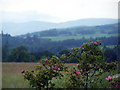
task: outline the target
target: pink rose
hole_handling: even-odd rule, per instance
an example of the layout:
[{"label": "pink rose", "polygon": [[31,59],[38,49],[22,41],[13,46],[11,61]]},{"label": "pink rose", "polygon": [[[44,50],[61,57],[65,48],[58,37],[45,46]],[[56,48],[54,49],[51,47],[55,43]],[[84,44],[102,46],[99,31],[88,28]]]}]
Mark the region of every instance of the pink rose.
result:
[{"label": "pink rose", "polygon": [[59,68],[55,66],[53,69],[56,70]]},{"label": "pink rose", "polygon": [[94,45],[98,45],[100,43],[96,42],[93,42]]},{"label": "pink rose", "polygon": [[104,79],[108,80],[112,79],[111,75],[110,77],[109,75],[108,77]]},{"label": "pink rose", "polygon": [[50,61],[46,60],[45,62],[48,64],[50,64]]},{"label": "pink rose", "polygon": [[20,71],[21,73],[25,73],[23,72],[26,70],[22,69]]},{"label": "pink rose", "polygon": [[79,71],[75,71],[76,74],[81,74],[81,72]]},{"label": "pink rose", "polygon": [[58,69],[58,64],[56,64],[53,69],[56,70]]},{"label": "pink rose", "polygon": [[108,80],[110,79],[106,78],[104,79]]},{"label": "pink rose", "polygon": [[108,79],[112,79],[112,77],[110,76],[108,76]]}]

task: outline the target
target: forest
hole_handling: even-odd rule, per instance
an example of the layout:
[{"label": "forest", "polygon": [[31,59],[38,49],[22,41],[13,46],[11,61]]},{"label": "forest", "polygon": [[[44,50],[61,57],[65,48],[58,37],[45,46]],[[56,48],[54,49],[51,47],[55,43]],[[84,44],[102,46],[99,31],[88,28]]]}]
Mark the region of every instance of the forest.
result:
[{"label": "forest", "polygon": [[[3,48],[2,49],[3,58],[3,62],[36,62],[40,60],[42,58],[47,57],[51,57],[52,55],[56,55],[65,54],[69,53],[69,49],[74,48],[80,47],[83,44],[81,43],[91,42],[97,40],[101,40],[102,44],[101,48],[105,49],[104,55],[105,55],[107,60],[110,61],[114,61],[118,59],[117,56],[119,56],[118,53],[120,50],[118,49],[120,49],[118,41],[120,37],[110,36],[112,37],[107,37],[91,38],[87,39],[83,38],[79,39],[71,39],[60,41],[52,41],[51,39],[36,37],[38,36],[22,38],[20,37],[14,37],[9,34],[3,34],[2,41]],[[69,61],[64,61],[69,63],[71,62],[72,63],[78,62],[73,60]]]}]

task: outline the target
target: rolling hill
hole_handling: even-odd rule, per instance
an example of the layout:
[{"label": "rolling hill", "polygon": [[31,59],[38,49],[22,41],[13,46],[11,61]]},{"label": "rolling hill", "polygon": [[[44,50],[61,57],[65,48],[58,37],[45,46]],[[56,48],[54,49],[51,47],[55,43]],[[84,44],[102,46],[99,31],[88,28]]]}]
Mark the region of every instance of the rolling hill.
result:
[{"label": "rolling hill", "polygon": [[66,28],[50,29],[45,31],[41,31],[27,34],[21,35],[19,37],[25,38],[29,36],[30,37],[35,37],[33,36],[38,37],[40,37],[52,39],[58,38],[60,39],[61,37],[61,40],[64,36],[64,39],[70,39],[74,38],[73,39],[77,38],[79,39],[83,37],[103,37],[114,36],[116,35],[117,37],[118,29],[118,25],[117,23],[115,24],[100,25],[94,26],[81,26]]},{"label": "rolling hill", "polygon": [[99,19],[97,18],[91,18],[89,19],[83,19],[71,21],[58,23],[45,22],[39,21],[35,21],[20,23],[10,23],[12,22],[7,23],[3,23],[1,24],[3,28],[4,33],[8,33],[12,35],[13,36],[24,34],[29,33],[40,31],[48,30],[54,28],[58,28],[56,29],[61,28],[67,28],[81,26],[90,26],[103,25],[117,23],[117,19],[100,18]]}]

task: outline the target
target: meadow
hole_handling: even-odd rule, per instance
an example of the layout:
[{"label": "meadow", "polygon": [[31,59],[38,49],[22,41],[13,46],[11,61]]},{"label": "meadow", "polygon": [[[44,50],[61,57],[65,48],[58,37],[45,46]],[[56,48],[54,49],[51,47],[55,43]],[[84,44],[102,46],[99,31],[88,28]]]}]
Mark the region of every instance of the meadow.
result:
[{"label": "meadow", "polygon": [[[21,69],[29,70],[30,71],[34,70],[34,66],[38,64],[39,63],[19,63],[13,62],[15,63],[2,63],[2,88],[30,88],[28,81],[26,81],[20,72]],[[51,80],[55,83],[56,83],[55,89],[56,88],[66,88],[67,84],[69,84],[68,77],[65,75],[63,78],[59,79],[55,79]],[[97,87],[101,87],[104,88],[107,84],[108,86],[108,83],[105,79],[105,77],[109,76],[107,75],[111,75],[111,76],[118,73],[116,72],[118,71],[114,71],[110,73],[105,73],[101,76],[100,80],[101,79],[103,80],[103,84],[99,84],[99,83],[94,85],[94,87],[99,88]],[[72,66],[76,66],[76,63],[72,63],[70,64],[66,64],[64,65],[69,66],[69,68]]]},{"label": "meadow", "polygon": [[106,37],[117,36],[117,34],[101,34],[97,33],[99,34],[94,34],[86,35],[72,36],[54,36],[50,37],[46,36],[47,37],[41,37],[44,38],[51,39],[53,41],[61,41],[71,39],[75,39],[76,40],[84,38],[86,39],[93,38]]},{"label": "meadow", "polygon": [[[29,88],[29,84],[28,81],[24,80],[24,78],[20,72],[21,69],[24,69],[30,71],[34,70],[34,66],[38,64],[39,63],[18,63],[14,62],[15,63],[9,63],[5,62],[7,63],[2,63],[2,88]],[[63,86],[64,82],[63,84],[59,84],[64,80],[60,80],[57,85],[57,87]],[[74,66],[72,65],[76,66],[76,64],[72,63],[74,64],[66,64],[66,66]],[[54,81],[55,82],[57,82],[56,78]],[[66,78],[68,77],[63,77]]]},{"label": "meadow", "polygon": [[28,82],[24,80],[24,79],[21,73],[20,72],[21,69],[25,69],[29,70],[29,69],[33,70],[34,69],[34,65],[37,63],[2,63],[2,88],[22,88],[20,87],[24,88],[28,88],[29,86]]}]

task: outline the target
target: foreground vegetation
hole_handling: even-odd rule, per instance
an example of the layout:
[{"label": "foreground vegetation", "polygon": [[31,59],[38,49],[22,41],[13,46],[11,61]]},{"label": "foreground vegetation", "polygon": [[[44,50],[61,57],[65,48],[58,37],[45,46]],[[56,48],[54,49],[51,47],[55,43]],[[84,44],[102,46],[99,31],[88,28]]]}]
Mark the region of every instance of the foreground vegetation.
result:
[{"label": "foreground vegetation", "polygon": [[[115,74],[115,70],[117,69],[116,65],[117,67],[118,62],[114,62],[108,63],[106,62],[103,54],[103,50],[98,46],[102,44],[101,43],[100,41],[96,41],[96,42],[85,43],[79,48],[74,48],[70,50],[69,55],[62,54],[61,56],[53,56],[50,58],[44,58],[41,60],[39,65],[35,66],[35,70],[31,71],[27,71],[23,69],[20,71],[23,75],[26,80],[28,80],[31,87],[36,88],[42,89],[43,88],[55,88],[56,86],[56,82],[55,84],[54,80],[57,79],[59,83],[63,77],[65,80],[67,76],[67,80],[64,82],[65,88],[103,88],[119,88],[119,82],[116,82],[113,77],[113,71]],[[71,60],[71,59],[79,61],[76,67],[73,67],[69,68],[64,65],[64,60]],[[104,84],[107,84],[105,87]],[[61,86],[60,88],[62,88]],[[107,75],[109,76],[106,76]]]},{"label": "foreground vegetation", "polygon": [[[25,70],[30,70],[28,71],[34,70],[34,66],[38,64],[39,63],[9,63],[5,62],[7,63],[3,63],[3,71],[2,84],[2,88],[30,88],[28,80],[27,82],[22,75],[21,73],[20,75],[20,71],[23,67]],[[70,84],[69,83],[68,79],[70,78],[66,75],[67,76],[65,76],[60,79],[59,78],[57,79],[54,78],[52,81],[52,82],[56,83],[55,88],[66,88],[66,85]],[[118,73],[118,72],[117,68],[116,70],[109,73],[103,73],[105,74],[101,75],[101,79],[105,80],[104,81],[104,83],[101,87],[101,84],[97,84],[93,86],[97,88],[103,87],[101,88],[103,88],[109,84],[105,79],[108,75],[112,76]],[[78,64],[66,64],[64,65],[69,66],[70,69],[72,66],[76,66]],[[117,79],[118,81],[118,78]]]},{"label": "foreground vegetation", "polygon": [[[116,66],[119,65],[119,62],[115,61],[116,62],[110,62],[108,63],[104,57],[103,53],[104,51],[98,46],[102,44],[101,43],[100,41],[96,41],[96,42],[85,43],[79,48],[74,48],[70,50],[69,54],[62,54],[58,56],[53,56],[50,58],[42,58],[38,64],[32,63],[30,63],[31,65],[27,67],[23,65],[27,65],[25,63],[21,64],[14,63],[14,65],[11,63],[8,64],[9,70],[10,68],[12,69],[7,71],[6,63],[3,64],[3,88],[18,88],[22,86],[22,88],[28,88],[26,87],[35,88],[79,88],[119,88],[119,86],[120,78],[118,77],[117,79],[112,76],[120,72],[119,69],[120,68]],[[78,64],[75,64],[67,65],[63,62],[68,60],[77,60],[79,61]],[[14,72],[16,68],[18,68],[17,72]],[[23,74],[24,78],[21,76],[20,72]],[[35,68],[33,67],[35,64]],[[6,84],[11,83],[8,85]],[[23,80],[26,79],[25,81]]]}]

